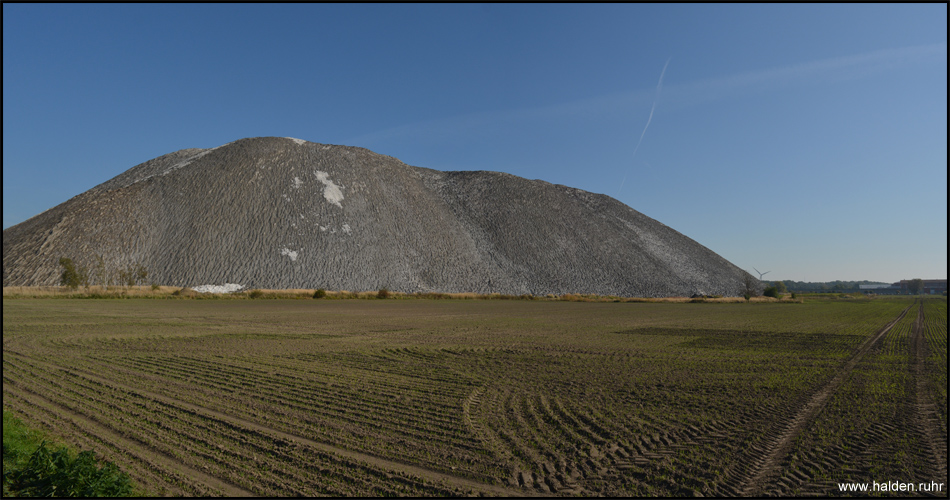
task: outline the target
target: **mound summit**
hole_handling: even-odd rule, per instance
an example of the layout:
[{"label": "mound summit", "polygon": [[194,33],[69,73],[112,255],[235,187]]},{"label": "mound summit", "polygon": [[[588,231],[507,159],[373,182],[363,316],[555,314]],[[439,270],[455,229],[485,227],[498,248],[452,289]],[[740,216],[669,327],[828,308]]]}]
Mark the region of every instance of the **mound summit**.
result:
[{"label": "mound summit", "polygon": [[210,149],[184,149],[150,160],[55,207],[3,231],[3,286],[56,286],[61,270],[58,261],[63,255],[92,270],[99,254],[111,269],[122,269],[139,262],[149,271],[149,281],[171,286],[236,283],[252,288],[321,288],[333,289],[499,293],[510,294],[588,293],[627,296],[740,295],[747,273],[691,239],[605,195],[496,172],[480,171],[446,172],[412,166],[362,148],[319,144],[298,139],[269,137],[243,139]]}]

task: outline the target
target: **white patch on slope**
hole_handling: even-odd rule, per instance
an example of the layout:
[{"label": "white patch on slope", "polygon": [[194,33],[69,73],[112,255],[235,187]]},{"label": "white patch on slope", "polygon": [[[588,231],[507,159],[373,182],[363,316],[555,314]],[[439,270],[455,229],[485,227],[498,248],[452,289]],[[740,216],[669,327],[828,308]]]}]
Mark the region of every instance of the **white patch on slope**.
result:
[{"label": "white patch on slope", "polygon": [[327,201],[341,208],[342,208],[341,202],[344,198],[341,188],[328,178],[327,172],[317,171],[315,173],[317,180],[324,184],[325,188],[323,194]]},{"label": "white patch on slope", "polygon": [[299,178],[295,176],[294,179],[294,188],[297,189],[301,186],[303,182]]},{"label": "white patch on slope", "polygon": [[346,223],[344,223],[342,227],[342,229],[344,233],[349,234],[351,233],[351,229],[349,225]]},{"label": "white patch on slope", "polygon": [[296,251],[292,251],[287,248],[282,248],[280,252],[282,254],[280,255],[285,255],[290,257],[291,261],[296,261],[298,253]]},{"label": "white patch on slope", "polygon": [[301,145],[305,144],[307,141],[300,139],[289,137],[284,137],[291,140],[295,142],[296,144]]},{"label": "white patch on slope", "polygon": [[193,290],[200,293],[231,293],[236,292],[242,289],[244,285],[228,283],[222,286],[214,285],[203,285],[192,287]]}]

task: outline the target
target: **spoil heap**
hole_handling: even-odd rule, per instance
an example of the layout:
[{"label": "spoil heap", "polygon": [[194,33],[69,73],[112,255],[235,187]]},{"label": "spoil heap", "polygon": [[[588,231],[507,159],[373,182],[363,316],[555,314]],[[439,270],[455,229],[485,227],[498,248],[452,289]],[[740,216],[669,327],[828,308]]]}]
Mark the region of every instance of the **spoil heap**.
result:
[{"label": "spoil heap", "polygon": [[629,296],[740,295],[747,273],[693,240],[607,196],[497,172],[444,172],[407,165],[396,159],[360,148],[319,144],[292,138],[248,138],[210,149],[185,149],[155,158],[3,232],[3,286],[58,285],[62,255],[92,270],[100,255],[108,269],[122,269],[139,262],[149,271],[149,282],[176,286],[233,283],[249,288],[325,288],[330,289],[459,292],[519,294],[582,293]]}]

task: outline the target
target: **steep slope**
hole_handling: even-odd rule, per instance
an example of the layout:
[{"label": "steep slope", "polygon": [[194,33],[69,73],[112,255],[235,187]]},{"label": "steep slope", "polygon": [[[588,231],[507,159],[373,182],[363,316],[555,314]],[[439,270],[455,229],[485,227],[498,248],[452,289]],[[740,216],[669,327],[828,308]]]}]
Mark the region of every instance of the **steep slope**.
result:
[{"label": "steep slope", "polygon": [[325,145],[292,138],[246,138],[213,149],[186,149],[153,159],[3,232],[3,286],[53,285],[59,281],[59,257],[66,256],[91,269],[100,254],[111,269],[119,269],[140,261],[150,272],[150,281],[174,286],[239,283],[247,287],[374,290],[384,286],[398,291],[495,292],[512,294],[585,293],[644,296],[740,293],[746,273],[689,238],[607,196],[495,172],[444,172],[411,166],[361,148]]}]

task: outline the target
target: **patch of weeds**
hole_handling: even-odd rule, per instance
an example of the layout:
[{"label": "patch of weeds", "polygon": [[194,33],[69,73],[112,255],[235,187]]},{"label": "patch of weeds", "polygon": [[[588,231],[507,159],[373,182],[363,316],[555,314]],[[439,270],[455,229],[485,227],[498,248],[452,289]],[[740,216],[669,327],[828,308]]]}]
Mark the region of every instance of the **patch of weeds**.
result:
[{"label": "patch of weeds", "polygon": [[94,453],[88,450],[75,454],[64,446],[54,447],[43,438],[41,432],[27,428],[21,421],[8,412],[3,413],[3,496],[50,497],[121,497],[138,496],[143,493],[133,487],[130,477],[111,462],[97,460]]}]

